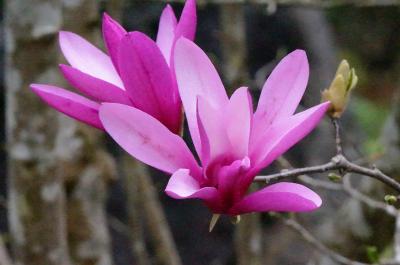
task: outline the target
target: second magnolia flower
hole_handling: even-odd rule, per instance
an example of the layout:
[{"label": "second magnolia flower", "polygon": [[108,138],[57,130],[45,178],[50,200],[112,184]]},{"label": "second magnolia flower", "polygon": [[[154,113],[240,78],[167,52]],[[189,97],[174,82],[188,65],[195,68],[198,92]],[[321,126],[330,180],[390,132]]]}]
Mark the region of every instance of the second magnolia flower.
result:
[{"label": "second magnolia flower", "polygon": [[161,15],[156,43],[141,32],[126,32],[124,28],[106,14],[104,14],[102,27],[104,41],[108,54],[104,53],[81,37],[71,32],[60,32],[59,41],[62,52],[70,65],[60,65],[60,69],[67,81],[88,98],[58,87],[50,85],[36,84],[31,85],[32,90],[51,106],[69,116],[99,129],[104,129],[98,117],[98,111],[100,103],[113,102],[135,107],[151,115],[157,119],[174,133],[180,133],[182,118],[182,107],[171,64],[171,54],[177,39],[183,36],[190,39],[194,39],[196,28],[196,5],[195,0],[187,0],[178,22],[172,9],[168,4]]},{"label": "second magnolia flower", "polygon": [[275,211],[308,211],[318,208],[322,202],[318,195],[306,187],[299,184],[282,182],[268,186],[256,192],[247,194],[248,189],[257,174],[304,137],[318,124],[329,106],[326,102],[294,115],[294,113],[304,93],[308,80],[309,68],[305,51],[297,50],[286,56],[273,71],[264,85],[256,111],[253,113],[252,99],[246,87],[241,87],[229,98],[218,74],[211,62],[203,51],[190,40],[181,37],[177,43],[174,52],[174,64],[180,96],[182,100],[192,139],[201,163],[200,166],[181,137],[172,133],[158,120],[141,110],[120,104],[107,103],[100,106],[100,118],[104,127],[117,143],[133,156],[145,163],[172,175],[166,188],[167,195],[177,199],[195,198],[202,199],[213,213],[235,215],[252,212]]}]

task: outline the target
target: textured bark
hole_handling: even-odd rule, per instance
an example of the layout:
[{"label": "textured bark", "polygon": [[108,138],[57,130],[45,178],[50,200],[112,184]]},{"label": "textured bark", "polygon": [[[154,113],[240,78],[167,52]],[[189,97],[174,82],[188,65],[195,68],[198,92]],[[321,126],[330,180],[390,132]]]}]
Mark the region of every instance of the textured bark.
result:
[{"label": "textured bark", "polygon": [[[115,162],[103,149],[102,137],[103,133],[73,120],[70,130],[71,138],[79,142],[73,154],[63,164],[67,188],[68,238],[72,260],[78,265],[112,265],[112,260],[109,232],[107,226],[107,215],[105,211],[106,189],[107,183],[116,176]],[[101,2],[96,0],[79,0],[75,1],[63,1],[63,7],[64,29],[77,33],[98,46],[102,47],[101,36]],[[118,0],[113,0],[111,4],[118,9]],[[119,10],[113,9],[112,13],[116,16]]]},{"label": "textured bark", "polygon": [[146,221],[146,225],[149,231],[151,243],[153,244],[158,264],[167,265],[181,265],[182,263],[178,252],[165,215],[157,193],[147,167],[136,160],[135,170],[138,186],[140,190],[141,201],[143,202],[143,208]]},{"label": "textured bark", "polygon": [[139,265],[145,265],[152,264],[146,246],[146,241],[143,233],[148,232],[148,236],[149,242],[154,250],[155,258],[155,264],[170,265],[178,265],[182,264],[176,245],[163,209],[147,166],[129,156],[125,155],[122,157],[123,163],[123,173],[125,181],[128,203],[129,224],[132,235],[132,248],[137,261]]},{"label": "textured bark", "polygon": [[237,226],[235,233],[235,247],[237,258],[236,265],[260,265],[265,264],[262,255],[263,250],[262,245],[262,237],[263,237],[260,214],[249,214],[242,216],[241,222]]},{"label": "textured bark", "polygon": [[227,90],[233,91],[241,85],[246,83],[249,79],[247,65],[246,24],[245,17],[244,6],[240,4],[225,4],[220,7],[220,39],[222,55],[222,65],[223,75],[228,85]]},{"label": "textured bark", "polygon": [[132,246],[132,250],[138,265],[147,265],[151,264],[149,256],[146,245],[145,235],[143,204],[144,206],[143,196],[141,196],[141,192],[137,175],[142,173],[144,166],[140,166],[138,161],[132,162],[132,157],[125,155],[122,156],[123,170],[123,174],[125,187],[125,191],[127,195],[127,201],[128,219],[131,237]]},{"label": "textured bark", "polygon": [[6,87],[7,143],[9,158],[8,162],[9,176],[9,219],[12,244],[17,264],[44,265],[69,265],[65,219],[65,196],[63,186],[63,175],[59,166],[60,158],[65,151],[63,143],[69,143],[69,136],[63,133],[63,118],[42,103],[28,88],[29,83],[33,82],[56,81],[58,75],[56,71],[57,51],[55,37],[62,24],[61,3],[56,1],[33,0],[33,1],[14,0],[8,2],[6,6],[6,29],[7,33],[6,62]]},{"label": "textured bark", "polygon": [[[114,163],[106,153],[101,150],[100,132],[81,124],[58,113],[46,105],[32,93],[28,87],[30,83],[48,83],[65,86],[57,69],[61,56],[57,41],[57,34],[60,29],[75,31],[90,40],[99,39],[100,1],[81,1],[12,0],[7,3],[7,111],[7,130],[9,158],[9,217],[12,242],[17,264],[44,265],[68,265],[72,263],[84,265],[91,264],[111,265],[111,257],[104,208],[106,180],[115,175]],[[67,192],[67,202],[65,188]]]}]

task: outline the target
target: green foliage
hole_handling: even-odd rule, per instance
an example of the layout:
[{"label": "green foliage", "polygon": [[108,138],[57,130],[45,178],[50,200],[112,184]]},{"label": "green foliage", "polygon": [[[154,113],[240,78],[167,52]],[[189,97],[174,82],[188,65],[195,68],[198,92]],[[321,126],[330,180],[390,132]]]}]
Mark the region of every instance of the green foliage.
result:
[{"label": "green foliage", "polygon": [[382,129],[390,110],[388,106],[384,106],[376,104],[366,99],[359,97],[354,97],[352,101],[352,108],[354,111],[356,119],[362,130],[365,134],[366,140],[363,145],[363,148],[368,155],[384,152],[383,151],[383,147],[379,141],[379,137]]},{"label": "green foliage", "polygon": [[366,249],[367,257],[369,261],[369,262],[374,264],[379,262],[379,254],[378,250],[376,246],[367,246]]}]

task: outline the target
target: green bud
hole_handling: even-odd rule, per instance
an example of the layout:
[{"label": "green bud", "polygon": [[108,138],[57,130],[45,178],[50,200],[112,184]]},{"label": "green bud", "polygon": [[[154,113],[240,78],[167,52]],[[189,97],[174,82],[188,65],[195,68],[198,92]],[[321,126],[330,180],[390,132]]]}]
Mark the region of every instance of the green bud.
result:
[{"label": "green bud", "polygon": [[328,175],[328,179],[333,182],[341,182],[342,180],[342,176],[339,175],[335,173],[329,173]]},{"label": "green bud", "polygon": [[387,204],[392,205],[396,203],[397,201],[397,197],[393,195],[385,195],[384,199]]},{"label": "green bud", "polygon": [[328,111],[329,115],[334,118],[338,118],[342,115],[346,108],[350,97],[350,93],[354,88],[358,82],[358,78],[355,72],[354,68],[351,68],[346,60],[342,60],[342,61],[338,67],[336,74],[328,89],[325,89],[322,93],[322,102],[329,101],[332,103]]}]

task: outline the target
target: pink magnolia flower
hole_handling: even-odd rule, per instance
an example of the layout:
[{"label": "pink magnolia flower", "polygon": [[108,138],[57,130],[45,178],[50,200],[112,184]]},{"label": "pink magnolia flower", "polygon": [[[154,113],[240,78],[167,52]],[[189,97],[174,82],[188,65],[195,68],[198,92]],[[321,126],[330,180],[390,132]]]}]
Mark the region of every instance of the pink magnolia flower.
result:
[{"label": "pink magnolia flower", "polygon": [[235,215],[252,212],[275,211],[308,211],[318,208],[322,202],[318,195],[306,187],[298,184],[284,182],[270,185],[258,191],[247,194],[248,189],[256,174],[308,134],[320,121],[329,106],[326,102],[294,115],[306,87],[309,73],[307,58],[304,51],[296,50],[285,57],[274,70],[264,85],[256,111],[253,113],[252,99],[246,87],[238,88],[229,99],[220,78],[211,62],[202,50],[189,40],[182,38],[176,43],[174,60],[177,80],[192,139],[201,163],[200,166],[182,139],[172,133],[161,123],[149,115],[137,109],[124,105],[111,103],[102,105],[100,109],[100,118],[106,130],[118,144],[133,156],[147,164],[173,175],[166,188],[167,195],[177,199],[195,198],[202,199],[213,213]]},{"label": "pink magnolia flower", "polygon": [[196,28],[196,5],[195,0],[187,0],[181,16],[178,22],[172,9],[169,5],[163,10],[160,20],[156,43],[141,32],[126,32],[124,28],[106,14],[104,13],[102,26],[103,36],[108,55],[97,48],[81,37],[71,32],[59,32],[59,44],[66,59],[70,65],[60,65],[60,69],[67,81],[88,98],[61,88],[49,85],[37,84],[32,84],[31,89],[48,104],[59,111],[69,116],[92,126],[103,129],[97,113],[101,102],[113,102],[135,107],[153,116],[173,132],[179,134],[182,118],[182,107],[173,71],[170,66],[171,62],[171,53],[177,39],[182,36],[193,40]]}]

